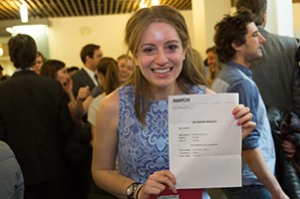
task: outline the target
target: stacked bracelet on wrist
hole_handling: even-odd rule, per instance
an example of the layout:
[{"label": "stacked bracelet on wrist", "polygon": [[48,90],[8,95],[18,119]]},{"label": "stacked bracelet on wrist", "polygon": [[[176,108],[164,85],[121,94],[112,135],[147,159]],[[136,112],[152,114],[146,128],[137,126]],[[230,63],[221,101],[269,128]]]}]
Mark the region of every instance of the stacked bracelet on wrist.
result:
[{"label": "stacked bracelet on wrist", "polygon": [[135,182],[131,184],[127,187],[126,192],[127,199],[135,199],[135,198],[137,191],[138,185],[142,183],[136,182]]},{"label": "stacked bracelet on wrist", "polygon": [[138,198],[139,193],[144,186],[144,184],[142,184],[138,190],[136,192],[135,199],[139,199]]}]

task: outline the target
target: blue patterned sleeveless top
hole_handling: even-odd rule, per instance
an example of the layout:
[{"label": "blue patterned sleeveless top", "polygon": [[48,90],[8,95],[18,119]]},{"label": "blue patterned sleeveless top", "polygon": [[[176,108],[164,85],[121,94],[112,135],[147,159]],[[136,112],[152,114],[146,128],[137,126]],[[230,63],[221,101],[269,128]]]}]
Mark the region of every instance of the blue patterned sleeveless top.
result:
[{"label": "blue patterned sleeveless top", "polygon": [[[118,151],[118,161],[120,173],[138,182],[143,183],[147,180],[148,176],[152,174],[156,171],[169,169],[169,162],[168,131],[168,100],[157,100],[152,102],[145,118],[148,125],[144,126],[140,123],[136,115],[134,103],[135,99],[133,85],[121,87],[119,90],[120,102],[120,109],[118,131],[119,140]],[[190,89],[192,94],[201,94],[205,93],[205,88],[197,86],[192,86]]]}]

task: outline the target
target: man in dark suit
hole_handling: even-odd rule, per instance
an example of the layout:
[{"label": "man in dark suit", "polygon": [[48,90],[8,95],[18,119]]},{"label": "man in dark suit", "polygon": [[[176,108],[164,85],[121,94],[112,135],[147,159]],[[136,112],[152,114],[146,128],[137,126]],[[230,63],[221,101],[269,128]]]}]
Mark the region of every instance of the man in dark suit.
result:
[{"label": "man in dark suit", "polygon": [[96,72],[97,65],[102,57],[103,57],[103,53],[99,45],[91,44],[86,44],[82,49],[80,55],[82,61],[84,65],[82,69],[79,70],[76,74],[72,76],[73,82],[73,93],[76,98],[78,94],[78,90],[82,87],[84,87],[88,86],[91,92],[94,87],[98,85],[98,81],[97,80],[95,70]]},{"label": "man in dark suit", "polygon": [[35,60],[37,52],[37,48],[35,42],[32,37],[24,34],[18,34],[10,39],[8,43],[9,55],[11,60],[16,68],[15,72],[11,78],[0,84],[0,139],[6,142],[14,152],[23,172],[25,187],[25,198],[28,199],[58,199],[67,198],[67,184],[65,183],[66,167],[66,161],[63,148],[65,140],[71,132],[71,119],[63,89],[58,81],[42,76],[37,75],[31,68]]}]

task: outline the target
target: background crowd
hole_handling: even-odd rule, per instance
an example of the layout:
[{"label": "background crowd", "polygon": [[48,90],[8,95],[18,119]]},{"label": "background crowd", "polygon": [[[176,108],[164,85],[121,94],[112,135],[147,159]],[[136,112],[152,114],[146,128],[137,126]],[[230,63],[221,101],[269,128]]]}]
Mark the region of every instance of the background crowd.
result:
[{"label": "background crowd", "polygon": [[205,60],[191,45],[188,31],[184,18],[177,10],[167,6],[157,6],[141,9],[132,15],[126,25],[125,40],[128,51],[116,58],[110,57],[100,45],[91,43],[81,47],[80,56],[83,66],[68,66],[61,60],[47,59],[38,51],[34,38],[25,34],[19,34],[11,38],[8,43],[9,55],[16,69],[14,74],[10,77],[3,75],[3,69],[0,64],[0,197],[9,198],[42,199],[104,199],[119,198],[146,199],[151,196],[161,194],[168,186],[174,195],[176,191],[176,180],[169,168],[168,143],[168,96],[175,95],[227,93],[239,93],[239,105],[233,109],[233,116],[242,129],[242,186],[213,189],[198,189],[196,198],[216,198],[220,199],[257,198],[300,199],[300,69],[300,55],[299,40],[270,33],[265,29],[267,4],[267,0],[237,0],[237,13],[226,16],[215,25],[214,46],[207,48]]}]

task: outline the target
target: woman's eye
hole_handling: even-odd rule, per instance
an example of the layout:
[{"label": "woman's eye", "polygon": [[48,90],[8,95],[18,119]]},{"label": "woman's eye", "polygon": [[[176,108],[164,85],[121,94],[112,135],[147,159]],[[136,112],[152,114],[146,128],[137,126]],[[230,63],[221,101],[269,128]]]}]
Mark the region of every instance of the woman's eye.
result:
[{"label": "woman's eye", "polygon": [[150,53],[154,50],[151,48],[145,48],[144,47],[143,52],[148,53]]},{"label": "woman's eye", "polygon": [[170,45],[169,44],[168,49],[173,51],[177,49],[178,48],[177,45]]}]

